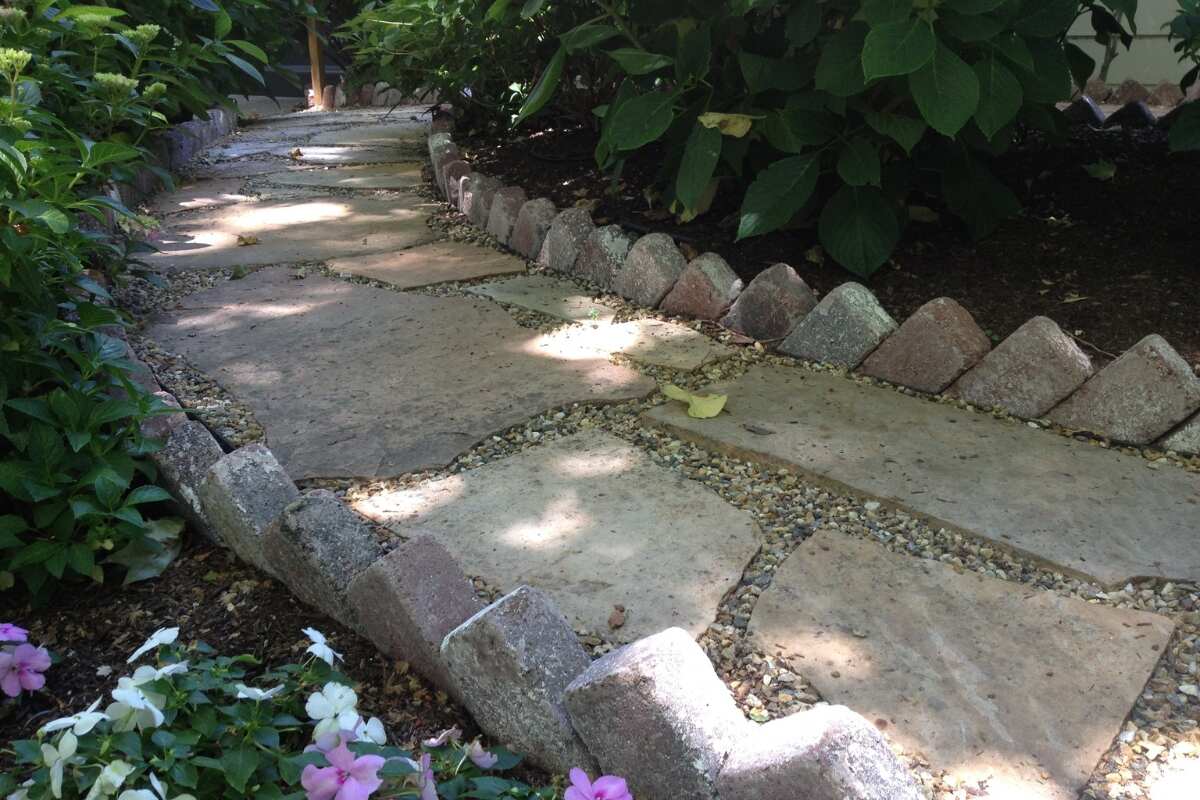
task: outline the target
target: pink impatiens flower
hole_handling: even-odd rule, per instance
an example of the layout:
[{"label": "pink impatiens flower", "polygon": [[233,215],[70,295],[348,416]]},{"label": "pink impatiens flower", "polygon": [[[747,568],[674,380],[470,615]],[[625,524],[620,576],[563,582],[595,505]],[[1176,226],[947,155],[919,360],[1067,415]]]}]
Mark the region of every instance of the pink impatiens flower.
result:
[{"label": "pink impatiens flower", "polygon": [[570,770],[569,776],[572,784],[566,791],[564,800],[633,800],[624,779],[616,776],[601,776],[593,784],[586,772],[578,768]]},{"label": "pink impatiens flower", "polygon": [[493,753],[484,749],[480,742],[477,738],[467,746],[466,753],[475,766],[483,770],[491,769],[499,761],[499,757]]},{"label": "pink impatiens flower", "polygon": [[377,775],[378,770],[384,766],[385,758],[373,755],[356,756],[342,743],[325,754],[330,766],[321,768],[311,764],[305,767],[301,776],[301,782],[309,800],[365,800],[382,785],[383,781]]},{"label": "pink impatiens flower", "polygon": [[0,642],[27,642],[28,631],[12,623],[0,623]]},{"label": "pink impatiens flower", "polygon": [[10,699],[20,695],[22,691],[34,692],[44,687],[45,679],[43,672],[51,666],[50,656],[45,649],[27,644],[21,644],[9,651],[0,652],[0,688]]}]

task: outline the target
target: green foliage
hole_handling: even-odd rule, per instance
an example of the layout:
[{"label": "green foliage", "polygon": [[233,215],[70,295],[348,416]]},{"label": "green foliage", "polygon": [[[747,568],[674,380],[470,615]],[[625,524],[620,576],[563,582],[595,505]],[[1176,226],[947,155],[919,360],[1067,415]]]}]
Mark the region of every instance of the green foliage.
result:
[{"label": "green foliage", "polygon": [[194,107],[201,111],[226,92],[213,82],[224,73],[210,69],[217,60],[229,64],[231,41],[181,39],[131,13],[139,4],[56,5],[40,0],[0,13],[0,304],[5,312],[0,318],[0,588],[10,588],[18,577],[27,591],[45,597],[64,579],[104,580],[106,564],[122,568],[127,580],[157,575],[178,549],[179,523],[152,518],[167,493],[152,485],[155,471],[145,456],[161,445],[142,436],[140,422],[164,406],[133,383],[119,316],[104,286],[119,279],[134,245],[99,232],[111,218],[134,223],[137,217],[112,196],[111,185],[128,181],[147,161],[144,139]]},{"label": "green foliage", "polygon": [[[604,88],[598,84],[600,73],[613,67],[624,54],[617,52],[603,64],[583,54],[586,49],[616,34],[605,26],[578,26],[588,5],[582,0],[551,2],[527,2],[456,0],[435,3],[428,0],[370,0],[339,34],[354,54],[354,71],[373,80],[383,80],[407,95],[416,96],[433,89],[443,101],[455,102],[468,126],[491,127],[511,124],[526,97],[523,86],[533,70],[546,73],[541,86],[547,100],[557,88],[568,51],[580,53],[572,73],[589,75],[579,85],[569,81],[559,92],[570,109],[580,119],[591,117],[590,110],[601,103]],[[573,34],[560,48],[547,31],[558,32],[573,29]],[[539,88],[531,87],[532,103],[538,103]],[[630,62],[634,70],[649,66]],[[636,60],[643,56],[636,51],[629,58]]]},{"label": "green foliage", "polygon": [[[1180,62],[1189,66],[1181,81],[1181,87],[1186,93],[1200,78],[1200,0],[1179,0],[1179,11],[1168,27],[1170,39],[1175,41],[1173,49],[1179,56]],[[1173,151],[1191,151],[1200,150],[1200,107],[1193,101],[1180,109],[1179,115],[1169,132],[1169,145]]]},{"label": "green foliage", "polygon": [[[554,799],[553,788],[537,789],[500,774],[520,764],[520,758],[498,747],[485,751],[479,743],[464,744],[451,735],[427,749],[428,765],[409,752],[386,744],[386,732],[379,720],[359,717],[351,681],[326,662],[312,656],[302,663],[265,669],[253,655],[223,656],[204,643],[176,644],[177,629],[163,629],[149,641],[155,661],[118,680],[110,703],[98,703],[71,716],[47,722],[34,739],[11,742],[13,773],[0,776],[0,796],[38,800],[119,797],[129,800],[219,800],[246,797],[280,800],[306,797],[301,785],[303,770],[326,767],[326,751],[343,742],[355,756],[379,756],[380,797],[418,796],[422,779],[432,778],[443,797]],[[316,701],[337,698],[342,716],[350,718],[345,733],[320,734]],[[484,770],[472,762],[482,753],[494,761]]]},{"label": "green foliage", "polygon": [[[1056,125],[1053,104],[1069,97],[1073,81],[1083,84],[1094,65],[1064,35],[1079,15],[1089,14],[1100,38],[1129,36],[1111,11],[1136,11],[1135,0],[1111,0],[1103,4],[1068,0],[760,0],[745,2],[597,2],[592,17],[560,34],[557,55],[527,93],[518,121],[553,108],[552,88],[584,85],[607,89],[597,162],[617,173],[627,157],[652,144],[663,148],[661,183],[665,202],[685,221],[705,211],[716,189],[743,191],[739,238],[761,235],[788,224],[798,215],[816,215],[821,243],[841,264],[865,277],[887,261],[906,220],[905,199],[912,190],[942,184],[958,199],[964,175],[977,178],[976,191],[987,195],[948,204],[975,235],[987,235],[1017,204],[1011,192],[988,173],[982,156],[1000,153],[1012,143],[1020,125]],[[609,71],[596,80],[575,67],[578,55],[606,58]],[[719,118],[720,128],[705,124]]]}]

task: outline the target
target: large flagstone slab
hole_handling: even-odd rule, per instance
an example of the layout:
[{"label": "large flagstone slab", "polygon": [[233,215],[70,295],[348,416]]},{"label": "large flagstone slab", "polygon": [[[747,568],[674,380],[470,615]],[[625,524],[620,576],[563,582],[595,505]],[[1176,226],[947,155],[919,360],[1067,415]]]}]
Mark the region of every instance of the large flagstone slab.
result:
[{"label": "large flagstone slab", "polygon": [[187,165],[187,171],[194,179],[213,179],[256,176],[300,170],[293,160],[281,157],[273,157],[208,163],[195,163]]},{"label": "large flagstone slab", "polygon": [[367,165],[305,170],[272,175],[268,180],[278,185],[346,189],[400,189],[409,188],[423,183],[420,162],[406,164],[384,165]]},{"label": "large flagstone slab", "polygon": [[934,767],[971,782],[985,781],[990,800],[1075,800],[1113,740],[1169,641],[1172,621],[1154,614],[1105,607],[960,570],[938,562],[894,554],[875,543],[824,530],[800,545],[780,568],[752,614],[749,633],[766,652],[779,652],[832,703],[845,704],[872,721],[906,749],[922,753]]},{"label": "large flagstone slab", "polygon": [[412,142],[405,145],[391,146],[365,147],[299,145],[300,153],[298,161],[302,164],[346,165],[406,162],[412,162],[422,156],[425,150],[424,146],[416,142]]},{"label": "large flagstone slab", "polygon": [[654,388],[651,380],[601,359],[566,360],[547,357],[531,345],[536,334],[520,327],[500,307],[478,300],[407,294],[315,276],[297,280],[288,268],[265,269],[184,298],[176,309],[156,319],[147,332],[156,342],[185,357],[244,401],[264,426],[270,446],[294,479],[318,477],[382,477],[444,466],[482,439],[550,409],[576,402],[601,402],[644,397]]},{"label": "large flagstone slab", "polygon": [[756,367],[737,380],[710,388],[729,396],[725,414],[710,420],[692,420],[675,403],[653,409],[645,418],[707,448],[794,469],[838,489],[872,496],[940,524],[992,540],[1062,569],[1112,586],[1140,576],[1200,581],[1200,476],[1172,468],[1149,470],[1144,460],[991,417],[834,376],[783,367]]},{"label": "large flagstone slab", "polygon": [[237,178],[227,178],[216,180],[202,180],[178,186],[175,191],[158,193],[149,202],[150,213],[155,216],[160,216],[205,208],[226,206],[247,202],[254,202],[256,198],[239,192],[244,180]]},{"label": "large flagstone slab", "polygon": [[470,293],[572,322],[611,322],[615,317],[615,311],[611,308],[596,302],[573,282],[545,275],[526,275],[506,280],[477,285],[466,289]]},{"label": "large flagstone slab", "polygon": [[[257,265],[317,260],[400,249],[433,241],[438,236],[426,226],[427,208],[418,198],[307,197],[283,199],[212,209],[173,218],[152,239],[161,252],[142,257],[148,264],[167,269],[207,268]],[[259,243],[240,247],[238,237],[256,237]]]},{"label": "large flagstone slab", "polygon": [[[574,625],[625,642],[678,625],[697,637],[713,620],[722,596],[735,586],[759,546],[760,532],[749,513],[735,509],[709,489],[653,462],[644,452],[607,433],[592,431],[568,437],[448,478],[425,483],[408,490],[378,494],[355,505],[359,511],[400,531],[433,535],[451,551],[468,574],[477,575],[508,591],[524,583],[547,591]],[[624,607],[625,624],[613,631],[607,623],[617,605]]]},{"label": "large flagstone slab", "polygon": [[419,142],[428,135],[429,125],[428,119],[413,121],[398,110],[392,117],[396,122],[371,125],[360,125],[350,129],[324,132],[312,139],[310,144],[315,145],[369,146],[392,146],[402,141]]},{"label": "large flagstone slab", "polygon": [[541,336],[536,345],[539,350],[558,358],[587,358],[599,355],[623,355],[641,363],[685,371],[692,371],[706,364],[730,357],[736,351],[684,325],[653,319],[640,319],[621,323],[589,321],[561,328]]},{"label": "large flagstone slab", "polygon": [[451,281],[458,281],[525,272],[524,261],[494,249],[455,241],[442,241],[405,250],[330,260],[327,265],[333,270],[376,280],[401,288],[413,288]]}]

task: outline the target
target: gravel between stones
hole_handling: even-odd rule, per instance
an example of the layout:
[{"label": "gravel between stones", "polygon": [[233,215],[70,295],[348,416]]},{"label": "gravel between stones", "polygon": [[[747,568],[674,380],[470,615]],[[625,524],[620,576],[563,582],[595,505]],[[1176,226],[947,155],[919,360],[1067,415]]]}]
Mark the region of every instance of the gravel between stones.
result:
[{"label": "gravel between stones", "polygon": [[[1100,604],[1156,612],[1172,617],[1177,626],[1175,635],[1116,742],[1097,767],[1083,798],[1148,798],[1155,780],[1185,759],[1200,758],[1200,585],[1135,581],[1114,593],[1064,575],[985,542],[937,528],[873,501],[837,494],[809,484],[784,469],[770,469],[717,454],[641,425],[640,413],[667,400],[658,393],[646,400],[599,406],[580,404],[547,412],[487,439],[442,470],[411,474],[387,481],[308,481],[304,486],[330,488],[349,502],[468,470],[579,431],[599,428],[642,448],[656,463],[706,485],[734,506],[748,511],[760,524],[766,539],[736,588],[721,602],[715,622],[699,640],[745,714],[760,722],[803,710],[821,701],[819,693],[775,655],[755,650],[745,635],[754,606],[780,564],[804,540],[822,528],[871,539],[896,552],[942,561],[979,573]],[[136,334],[130,340],[166,387],[234,446],[263,438],[252,413],[205,375]],[[136,279],[117,293],[118,301],[140,321],[154,311],[168,308],[183,296],[232,278],[228,270],[171,274],[162,288]],[[631,364],[646,374],[690,389],[735,378],[757,363],[800,364],[792,359],[771,355],[757,345],[740,349],[734,357],[689,373]],[[933,771],[919,753],[902,754],[921,780],[930,799],[955,800],[980,794],[981,787],[963,785],[950,775]],[[466,223],[461,215],[443,204],[428,223],[448,238],[498,246],[491,237]],[[1122,451],[1143,456],[1149,469],[1183,468],[1200,472],[1200,457],[1187,458],[1158,450],[1120,447]],[[619,318],[669,317],[596,291],[597,300],[618,309]],[[520,325],[551,330],[567,323],[537,313],[508,307]],[[581,641],[595,657],[614,648],[605,631],[578,630]],[[745,343],[740,338],[711,324],[683,321],[725,343]],[[502,589],[473,577],[477,594],[487,602],[499,596]],[[453,283],[417,290],[443,296],[461,294],[466,283]],[[296,265],[335,277],[391,288],[377,282],[334,274],[320,265]],[[375,525],[386,547],[396,543],[396,533]],[[1040,420],[1026,424],[1067,435],[1073,434]],[[962,401],[940,397],[932,400],[971,409]],[[1099,447],[1111,447],[1102,440],[1076,436]],[[859,382],[888,385],[859,376],[847,376]],[[433,200],[428,185],[414,191]],[[809,364],[811,370],[846,372]]]}]

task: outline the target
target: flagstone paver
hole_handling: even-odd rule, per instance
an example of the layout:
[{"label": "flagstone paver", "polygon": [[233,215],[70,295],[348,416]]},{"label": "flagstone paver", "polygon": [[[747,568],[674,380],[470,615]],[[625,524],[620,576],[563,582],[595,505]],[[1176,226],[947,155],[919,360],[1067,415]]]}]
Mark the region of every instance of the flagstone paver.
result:
[{"label": "flagstone paver", "polygon": [[873,496],[943,524],[999,542],[1070,571],[1114,586],[1139,575],[1200,581],[1200,550],[1196,523],[1200,516],[1200,476],[1177,470],[1147,470],[1145,461],[979,414],[828,375],[787,368],[756,367],[736,381],[710,389],[730,395],[725,413],[712,420],[691,420],[675,403],[651,410],[646,419],[709,448],[786,466],[841,489]]},{"label": "flagstone paver", "polygon": [[283,157],[272,157],[207,163],[198,163],[189,167],[188,172],[194,179],[212,179],[254,176],[305,170],[312,167],[298,167],[294,161]]},{"label": "flagstone paver", "polygon": [[545,275],[527,275],[506,280],[477,285],[466,289],[469,293],[490,298],[497,301],[517,306],[569,321],[611,322],[615,317],[615,309],[596,302],[573,282]]},{"label": "flagstone paver", "polygon": [[[590,431],[561,439],[480,468],[404,490],[377,494],[356,504],[359,511],[402,532],[419,530],[437,539],[453,552],[468,574],[481,576],[507,590],[525,583],[548,593],[573,624],[625,643],[676,625],[698,636],[714,618],[720,598],[738,582],[744,568],[759,546],[760,533],[750,514],[735,509],[710,490],[654,463],[644,452],[607,433]],[[617,605],[625,607],[625,625],[612,631],[607,621]]]},{"label": "flagstone paver", "polygon": [[963,571],[939,562],[894,554],[876,543],[823,530],[802,544],[786,561],[760,599],[751,618],[750,634],[766,652],[782,652],[796,671],[812,682],[827,701],[844,704],[871,720],[902,746],[923,753],[933,766],[968,781],[987,780],[988,797],[1009,800],[1075,800],[1136,701],[1170,637],[1172,622],[1158,615],[1101,606]]},{"label": "flagstone paver", "polygon": [[333,270],[381,281],[400,288],[413,288],[450,281],[458,281],[525,272],[525,264],[522,260],[494,249],[455,241],[442,241],[409,249],[331,260],[327,265]]},{"label": "flagstone paver", "polygon": [[351,165],[402,162],[411,162],[422,155],[424,147],[416,142],[412,142],[405,146],[385,146],[363,147],[297,145],[301,151],[297,160],[302,164]]},{"label": "flagstone paver", "polygon": [[411,163],[388,165],[364,165],[288,172],[271,175],[270,182],[278,185],[346,189],[404,189],[422,184],[421,164]]},{"label": "flagstone paver", "polygon": [[621,323],[587,322],[558,329],[540,337],[535,344],[536,349],[559,358],[572,359],[621,354],[641,363],[681,370],[692,371],[704,365],[732,356],[736,351],[684,325],[647,318]]},{"label": "flagstone paver", "polygon": [[160,216],[205,208],[255,202],[256,198],[239,192],[245,180],[236,177],[216,180],[202,180],[178,186],[175,191],[158,194],[148,204],[151,215]]},{"label": "flagstone paver", "polygon": [[479,300],[406,294],[315,276],[297,280],[287,268],[269,268],[184,298],[177,309],[157,319],[147,332],[148,337],[187,358],[252,407],[274,451],[294,479],[347,476],[379,477],[443,466],[485,437],[550,409],[575,402],[611,401],[646,396],[654,382],[600,358],[559,359],[536,346],[537,333],[520,327],[499,306]]},{"label": "flagstone paver", "polygon": [[392,117],[397,122],[368,125],[359,125],[346,130],[328,131],[320,134],[310,140],[309,145],[351,146],[366,147],[394,145],[401,141],[418,142],[423,148],[428,129],[428,119],[413,121],[408,119],[409,115],[397,111]]},{"label": "flagstone paver", "polygon": [[[210,268],[306,261],[400,249],[433,241],[438,236],[426,226],[427,205],[417,198],[307,197],[214,209],[173,218],[153,241],[162,251],[145,257],[149,265],[169,269]],[[258,244],[240,247],[237,237],[256,236]]]}]

